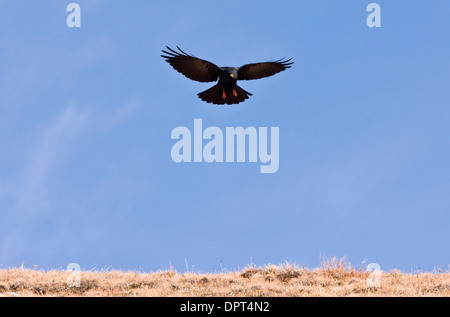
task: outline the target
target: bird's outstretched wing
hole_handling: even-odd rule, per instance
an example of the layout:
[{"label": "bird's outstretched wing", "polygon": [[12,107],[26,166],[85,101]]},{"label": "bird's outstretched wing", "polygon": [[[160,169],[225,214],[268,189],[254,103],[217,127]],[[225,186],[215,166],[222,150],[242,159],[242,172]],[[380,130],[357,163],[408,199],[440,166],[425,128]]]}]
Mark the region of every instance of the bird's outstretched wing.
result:
[{"label": "bird's outstretched wing", "polygon": [[187,54],[181,50],[177,45],[177,47],[180,52],[177,52],[166,46],[169,51],[161,51],[167,55],[161,55],[173,68],[190,79],[201,82],[212,82],[217,80],[221,72],[221,68],[214,64],[205,60],[203,60]]},{"label": "bird's outstretched wing", "polygon": [[289,62],[293,59],[283,60],[285,59],[280,59],[280,60],[269,62],[256,63],[248,64],[241,66],[238,71],[238,80],[247,80],[258,79],[272,76],[288,68],[290,68],[293,62]]}]

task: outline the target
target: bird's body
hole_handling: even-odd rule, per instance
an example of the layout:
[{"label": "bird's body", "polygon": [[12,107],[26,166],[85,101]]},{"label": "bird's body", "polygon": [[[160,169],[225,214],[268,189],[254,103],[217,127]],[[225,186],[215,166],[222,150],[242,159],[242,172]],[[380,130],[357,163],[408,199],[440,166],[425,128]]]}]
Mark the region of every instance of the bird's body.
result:
[{"label": "bird's body", "polygon": [[227,104],[236,104],[245,100],[249,98],[252,94],[244,90],[237,85],[237,80],[238,76],[237,71],[238,69],[234,67],[221,67],[222,72],[218,77],[218,83],[214,86],[207,90],[203,92],[198,94],[199,98],[206,102],[220,105]]},{"label": "bird's body", "polygon": [[198,94],[199,98],[206,102],[221,105],[227,104],[229,105],[239,103],[249,98],[252,94],[246,91],[237,85],[237,80],[246,80],[257,79],[271,76],[288,68],[293,64],[290,60],[280,60],[271,62],[248,64],[238,67],[220,67],[210,62],[192,56],[185,53],[178,47],[179,53],[167,47],[170,52],[162,50],[167,55],[161,55],[174,69],[191,79],[202,82],[210,82],[218,80],[217,84],[209,89]]}]

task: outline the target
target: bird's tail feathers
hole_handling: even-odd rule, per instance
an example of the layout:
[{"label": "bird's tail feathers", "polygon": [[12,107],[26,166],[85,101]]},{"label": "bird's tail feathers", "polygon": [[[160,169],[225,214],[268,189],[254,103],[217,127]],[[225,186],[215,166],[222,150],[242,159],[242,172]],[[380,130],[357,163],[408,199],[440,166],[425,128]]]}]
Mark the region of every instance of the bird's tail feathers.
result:
[{"label": "bird's tail feathers", "polygon": [[252,94],[246,91],[237,85],[233,88],[223,88],[217,84],[211,88],[198,94],[199,98],[206,102],[215,104],[220,105],[228,104],[229,105],[233,104],[237,104],[249,98]]}]

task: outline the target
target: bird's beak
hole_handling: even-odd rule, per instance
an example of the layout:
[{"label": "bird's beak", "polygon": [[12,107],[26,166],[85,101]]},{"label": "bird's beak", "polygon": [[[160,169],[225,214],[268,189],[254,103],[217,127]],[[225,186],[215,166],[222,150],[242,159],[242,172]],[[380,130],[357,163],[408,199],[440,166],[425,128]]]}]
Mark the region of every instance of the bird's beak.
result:
[{"label": "bird's beak", "polygon": [[234,78],[234,75],[232,74],[230,74],[230,77]]}]

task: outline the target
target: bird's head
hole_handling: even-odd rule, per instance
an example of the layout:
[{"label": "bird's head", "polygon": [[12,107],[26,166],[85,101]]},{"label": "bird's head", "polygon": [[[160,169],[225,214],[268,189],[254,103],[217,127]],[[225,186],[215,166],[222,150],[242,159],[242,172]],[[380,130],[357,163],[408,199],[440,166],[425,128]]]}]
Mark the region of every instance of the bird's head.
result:
[{"label": "bird's head", "polygon": [[222,74],[223,77],[228,79],[231,80],[237,80],[238,76],[238,68],[234,67],[223,67],[222,70],[223,71]]},{"label": "bird's head", "polygon": [[232,69],[228,70],[228,76],[233,79],[237,79],[238,76],[237,71],[236,69]]}]

